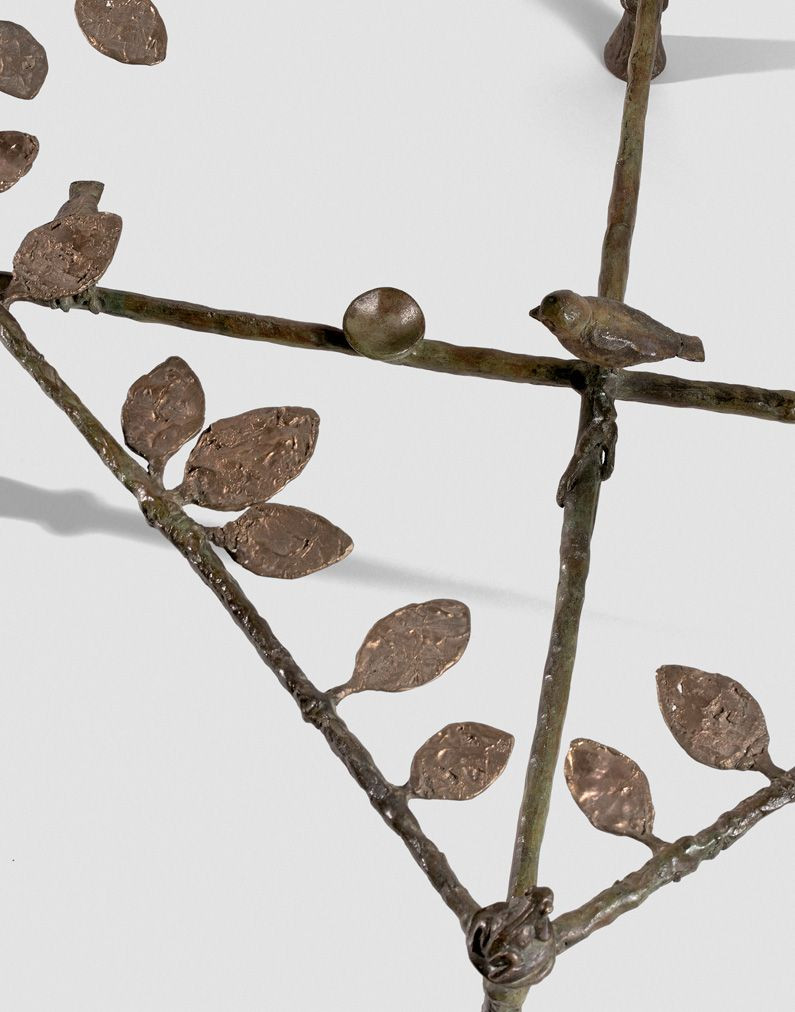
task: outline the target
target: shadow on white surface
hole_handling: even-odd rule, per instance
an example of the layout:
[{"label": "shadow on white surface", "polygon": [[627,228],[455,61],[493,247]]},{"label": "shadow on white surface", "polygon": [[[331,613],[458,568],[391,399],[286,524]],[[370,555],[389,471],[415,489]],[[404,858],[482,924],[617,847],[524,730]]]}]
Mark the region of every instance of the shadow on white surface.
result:
[{"label": "shadow on white surface", "polygon": [[134,511],[110,506],[91,493],[80,490],[55,490],[41,488],[6,477],[0,477],[0,517],[30,522],[53,534],[60,536],[75,536],[87,534],[105,534],[155,545],[163,540],[137,516]]},{"label": "shadow on white surface", "polygon": [[795,69],[795,40],[756,39],[686,36],[665,37],[668,62],[666,69],[659,79],[659,84],[671,84],[701,79]]},{"label": "shadow on white surface", "polygon": [[[679,36],[664,34],[668,63],[666,69],[658,80],[658,84],[672,84],[724,76],[729,76],[795,69],[795,40],[775,39],[754,39],[696,36]],[[533,4],[544,7],[559,18],[586,44],[598,61],[602,63],[604,46],[620,20],[621,11],[618,3],[608,3],[603,0],[532,0]]]},{"label": "shadow on white surface", "polygon": [[[108,505],[91,493],[81,490],[55,490],[38,487],[0,475],[0,518],[33,523],[49,533],[63,537],[102,534],[157,546],[165,546],[164,538],[145,524],[135,511]],[[408,596],[426,593],[436,596],[460,597],[464,601],[503,607],[518,607],[550,615],[553,609],[553,599],[529,594],[518,589],[462,579],[354,553],[349,559],[318,574],[317,578],[368,588],[403,589]],[[592,620],[636,626],[650,624],[636,618],[586,608],[586,613]]]},{"label": "shadow on white surface", "polygon": [[608,3],[603,0],[530,0],[533,6],[545,8],[566,24],[588,47],[601,64],[604,48],[607,41],[619,22],[622,12],[619,4]]},{"label": "shadow on white surface", "polygon": [[[62,537],[103,534],[153,545],[165,545],[164,539],[145,524],[134,509],[127,510],[109,505],[91,493],[80,490],[55,490],[41,488],[0,475],[0,518],[34,523],[47,532]],[[322,574],[324,579],[366,587],[391,589],[403,586],[409,594],[427,592],[439,595],[461,595],[464,600],[475,599],[496,605],[529,607],[543,612],[552,612],[552,599],[538,598],[520,591],[433,573],[365,556],[355,554],[342,565],[333,567]]]},{"label": "shadow on white surface", "polygon": [[488,585],[421,571],[392,563],[354,554],[342,564],[324,571],[324,579],[354,584],[365,587],[391,588],[404,587],[408,595],[424,593],[440,596],[454,595],[466,602],[477,601],[497,606],[529,608],[534,611],[552,614],[552,600],[527,594],[515,589]]}]

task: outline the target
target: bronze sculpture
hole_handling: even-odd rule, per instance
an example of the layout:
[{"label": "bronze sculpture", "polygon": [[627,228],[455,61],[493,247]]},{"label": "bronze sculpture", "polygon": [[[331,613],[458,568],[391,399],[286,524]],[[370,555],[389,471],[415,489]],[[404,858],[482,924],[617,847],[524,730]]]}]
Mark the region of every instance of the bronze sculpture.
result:
[{"label": "bronze sculpture", "polygon": [[622,302],[605,298],[583,297],[566,289],[548,294],[538,307],[530,311],[530,316],[543,324],[555,335],[566,350],[578,358],[610,369],[620,368],[677,357],[691,362],[701,362],[705,359],[703,344],[698,337],[678,333]]},{"label": "bronze sculpture", "polygon": [[159,11],[151,0],[90,0],[75,0],[75,14],[79,25],[87,41],[100,53],[124,64],[152,66],[160,63],[165,59],[167,51],[167,31]]},{"label": "bronze sculpture", "polygon": [[16,131],[0,131],[0,192],[8,190],[29,172],[39,152],[39,142],[34,136]]},{"label": "bronze sculpture", "polygon": [[348,344],[361,354],[378,359],[392,359],[404,356],[419,345],[425,335],[425,319],[421,308],[411,296],[397,289],[385,287],[371,290],[360,295],[348,306],[343,321],[343,331]]},{"label": "bronze sculpture", "polygon": [[[40,300],[51,302],[89,292],[108,268],[117,248],[122,228],[122,220],[118,215],[99,211],[98,204],[105,185],[95,181],[76,181],[70,187],[69,198],[51,221],[31,231],[23,240],[15,256],[13,277],[4,294],[4,304],[8,305],[18,300]],[[94,305],[89,294],[87,304]]]},{"label": "bronze sculpture", "polygon": [[[583,738],[573,743],[565,771],[574,797],[597,828],[642,841],[654,854],[645,865],[579,908],[551,920],[552,894],[538,883],[538,863],[572,675],[600,485],[613,469],[617,400],[637,400],[787,421],[795,421],[795,394],[623,371],[617,361],[539,359],[425,341],[422,311],[397,289],[378,289],[337,328],[214,311],[92,287],[116,247],[105,241],[85,269],[54,272],[50,243],[30,242],[5,298],[51,302],[142,320],[161,319],[183,326],[351,354],[357,340],[360,352],[404,366],[573,388],[582,405],[577,451],[558,493],[564,513],[558,597],[526,787],[520,815],[508,899],[482,908],[456,878],[445,858],[423,832],[408,805],[414,797],[465,798],[489,784],[507,762],[512,736],[476,722],[449,724],[418,749],[407,785],[390,784],[338,715],[337,705],[354,690],[400,691],[427,683],[457,662],[468,642],[469,614],[464,604],[447,600],[407,606],[375,624],[357,656],[352,680],[324,693],[307,678],[210,547],[219,544],[246,567],[268,575],[290,576],[297,556],[306,570],[340,560],[350,549],[350,539],[328,522],[295,507],[294,526],[265,501],[303,469],[313,451],[318,417],[308,408],[255,409],[208,427],[192,451],[182,484],[174,490],[163,487],[164,460],[202,428],[205,400],[196,376],[181,359],[169,359],[132,385],[124,410],[123,429],[128,446],[148,461],[148,473],[119,444],[36,351],[10,313],[0,310],[0,340],[15,358],[66,413],[117,478],[135,496],[147,521],[172,543],[224,605],[264,661],[295,700],[304,720],[319,730],[387,824],[398,834],[464,929],[470,959],[484,978],[489,1012],[520,1008],[528,990],[551,972],[556,956],[729,847],[765,816],[795,800],[795,779],[769,760],[767,728],[760,709],[738,682],[694,669],[669,665],[658,676],[661,707],[674,736],[694,758],[719,767],[762,771],[772,782],[700,833],[668,845],[654,837],[652,796],[640,767],[617,750]],[[622,142],[605,243],[598,299],[623,306],[640,175],[643,129],[651,77],[658,71],[661,0],[624,4],[633,26]],[[100,212],[81,186],[51,224],[76,215],[80,220],[66,247],[77,257]],[[189,501],[221,510],[249,508],[243,517],[219,529],[196,524],[181,507]]]},{"label": "bronze sculpture", "polygon": [[10,21],[0,21],[0,91],[17,98],[29,100],[34,98],[39,92],[47,76],[48,70],[48,63],[45,49],[24,27]]}]

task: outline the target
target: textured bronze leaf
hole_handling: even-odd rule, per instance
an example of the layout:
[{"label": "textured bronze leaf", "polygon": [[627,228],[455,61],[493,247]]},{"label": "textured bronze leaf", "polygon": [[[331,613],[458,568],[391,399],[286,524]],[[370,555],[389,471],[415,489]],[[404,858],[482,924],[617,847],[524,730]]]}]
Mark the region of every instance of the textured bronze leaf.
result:
[{"label": "textured bronze leaf", "polygon": [[170,357],[132,384],[122,409],[122,427],[128,447],[159,468],[186,442],[198,433],[204,423],[205,397],[199,379],[184,360],[178,357]]},{"label": "textured bronze leaf", "polygon": [[10,21],[0,21],[0,91],[17,98],[32,99],[37,95],[47,75],[48,67],[46,52],[39,42],[23,27]]},{"label": "textured bronze leaf", "polygon": [[28,173],[39,152],[39,143],[36,137],[29,134],[9,130],[0,132],[0,193],[9,189]]},{"label": "textured bronze leaf", "polygon": [[152,66],[160,63],[165,59],[167,47],[167,33],[165,25],[155,5],[149,0],[76,0],[75,13],[80,27],[89,43],[99,52],[121,63]]},{"label": "textured bronze leaf", "polygon": [[346,685],[331,692],[339,700],[352,693],[367,690],[399,692],[423,685],[438,677],[460,659],[468,643],[470,634],[470,613],[468,607],[460,601],[441,599],[406,606],[382,618],[371,628],[357,654],[353,675]]},{"label": "textured bronze leaf", "polygon": [[313,453],[320,419],[310,408],[280,407],[254,410],[215,422],[204,431],[189,457],[180,491],[186,500],[198,505],[220,510],[238,510],[268,500],[301,472]]},{"label": "textured bronze leaf", "polygon": [[689,667],[671,665],[658,668],[657,681],[659,705],[666,723],[679,744],[691,757],[704,764],[717,769],[756,770],[767,773],[770,767],[768,751],[769,737],[765,719],[759,704],[741,684],[725,676]]},{"label": "textured bronze leaf", "polygon": [[323,569],[345,558],[352,551],[353,543],[347,534],[322,517],[303,508],[267,503],[250,509],[239,518],[227,524],[214,540],[225,548],[236,562],[258,575],[283,579],[291,579],[305,576]]},{"label": "textured bronze leaf", "polygon": [[572,797],[595,828],[612,834],[631,837],[646,843],[652,838],[655,813],[647,777],[634,761],[616,750],[588,739],[576,739],[571,745],[565,761],[565,778]]},{"label": "textured bronze leaf", "polygon": [[484,724],[469,722],[450,724],[431,737],[415,754],[407,787],[411,795],[420,799],[453,800],[468,800],[474,798],[491,785],[503,771],[509,759],[514,743],[512,735]]},{"label": "textured bronze leaf", "polygon": [[5,293],[6,304],[20,299],[52,301],[81,293],[96,284],[108,268],[116,251],[122,228],[122,219],[116,214],[99,212],[96,207],[104,185],[94,181],[81,181],[70,184],[70,198],[52,221],[33,230],[24,239],[14,258],[12,280]]}]

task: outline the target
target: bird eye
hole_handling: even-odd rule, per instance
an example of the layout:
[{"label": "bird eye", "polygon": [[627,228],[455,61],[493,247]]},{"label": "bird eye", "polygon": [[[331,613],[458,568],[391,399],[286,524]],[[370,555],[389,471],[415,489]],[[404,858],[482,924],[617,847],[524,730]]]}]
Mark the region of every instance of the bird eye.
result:
[{"label": "bird eye", "polygon": [[549,295],[544,301],[549,305],[556,305],[559,301],[557,297],[553,295]]}]

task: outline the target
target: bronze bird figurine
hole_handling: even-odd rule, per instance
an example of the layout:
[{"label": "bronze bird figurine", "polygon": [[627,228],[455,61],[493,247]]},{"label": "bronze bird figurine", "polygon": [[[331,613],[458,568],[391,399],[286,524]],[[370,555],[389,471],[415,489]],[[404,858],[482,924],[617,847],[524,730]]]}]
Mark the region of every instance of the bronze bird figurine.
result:
[{"label": "bronze bird figurine", "polygon": [[79,295],[92,311],[99,312],[100,308],[95,286],[110,265],[116,250],[122,228],[122,219],[116,214],[99,211],[99,202],[105,185],[96,181],[76,181],[71,184],[68,201],[61,207],[54,219],[28,233],[14,257],[12,279],[5,292],[3,303],[7,307],[16,301],[25,300],[52,302],[67,310]]},{"label": "bronze bird figurine", "polygon": [[560,290],[547,295],[538,307],[530,311],[530,316],[542,323],[556,336],[565,349],[579,359],[607,368],[620,368],[677,357],[690,361],[701,362],[705,359],[703,344],[699,338],[677,332],[656,321],[644,313],[616,300],[599,297],[583,297],[569,290]]}]

